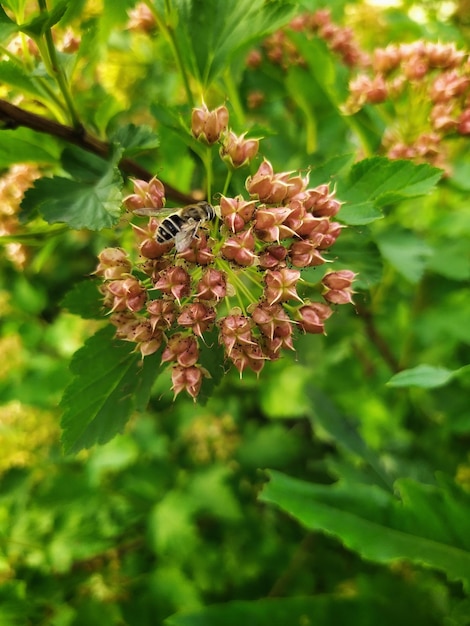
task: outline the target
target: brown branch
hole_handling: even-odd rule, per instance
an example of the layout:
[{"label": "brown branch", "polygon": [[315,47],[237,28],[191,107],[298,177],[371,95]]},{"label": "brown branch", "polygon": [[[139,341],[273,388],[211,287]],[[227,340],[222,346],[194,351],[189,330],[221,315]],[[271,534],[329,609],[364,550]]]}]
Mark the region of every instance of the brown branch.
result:
[{"label": "brown branch", "polygon": [[[103,158],[108,158],[110,151],[110,145],[83,130],[78,130],[46,118],[18,107],[0,98],[0,119],[4,124],[4,128],[13,129],[23,126],[35,131],[51,135],[84,149]],[[152,178],[152,174],[133,160],[128,158],[122,158],[117,165],[124,174],[148,181]],[[162,180],[165,188],[166,196],[176,202],[187,204],[195,201],[193,197],[178,190]]]},{"label": "brown branch", "polygon": [[369,338],[375,346],[385,362],[394,373],[396,373],[400,371],[399,363],[397,359],[390,349],[388,344],[384,338],[376,328],[373,316],[370,310],[360,304],[356,304],[356,310],[358,314],[363,320],[366,332]]}]

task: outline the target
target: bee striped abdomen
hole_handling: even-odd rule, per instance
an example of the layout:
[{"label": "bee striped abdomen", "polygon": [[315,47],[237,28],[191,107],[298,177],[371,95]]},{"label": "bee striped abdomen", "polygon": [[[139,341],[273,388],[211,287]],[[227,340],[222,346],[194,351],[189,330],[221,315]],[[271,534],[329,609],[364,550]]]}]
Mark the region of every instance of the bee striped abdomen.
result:
[{"label": "bee striped abdomen", "polygon": [[165,243],[172,240],[181,230],[182,226],[186,222],[178,213],[174,213],[164,219],[158,228],[156,235],[156,239],[158,243]]}]

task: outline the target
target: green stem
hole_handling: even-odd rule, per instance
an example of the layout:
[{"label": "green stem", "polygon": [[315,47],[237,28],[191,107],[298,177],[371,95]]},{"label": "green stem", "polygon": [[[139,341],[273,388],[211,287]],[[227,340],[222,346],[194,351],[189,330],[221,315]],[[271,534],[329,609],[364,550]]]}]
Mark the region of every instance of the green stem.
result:
[{"label": "green stem", "polygon": [[213,167],[212,150],[211,146],[207,146],[203,159],[204,166],[206,175],[206,196],[209,202],[211,201],[212,191],[213,171]]},{"label": "green stem", "polygon": [[227,172],[227,174],[225,182],[222,193],[223,196],[226,196],[233,174],[233,170],[229,168]]},{"label": "green stem", "polygon": [[158,12],[151,0],[144,0],[145,5],[149,8],[160,30],[164,35],[169,43],[173,53],[177,67],[182,79],[188,103],[191,107],[195,106],[193,95],[191,89],[188,75],[182,57],[174,30],[171,24],[171,17],[172,9],[170,0],[165,0],[165,13],[170,19],[165,20]]},{"label": "green stem", "polygon": [[[48,70],[51,76],[55,78],[63,97],[68,110],[73,128],[77,130],[81,130],[82,126],[75,108],[66,78],[62,68],[59,63],[55,46],[53,40],[51,28],[47,28],[44,34],[47,53],[43,55],[43,59]],[[38,0],[40,11],[43,13],[47,11],[46,0]]]}]

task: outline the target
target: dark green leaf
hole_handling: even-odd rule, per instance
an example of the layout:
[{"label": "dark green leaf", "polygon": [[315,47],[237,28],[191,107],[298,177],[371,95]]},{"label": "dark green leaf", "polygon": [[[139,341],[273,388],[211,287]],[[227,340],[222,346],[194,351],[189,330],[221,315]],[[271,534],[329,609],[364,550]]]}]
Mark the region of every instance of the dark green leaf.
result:
[{"label": "dark green leaf", "polygon": [[98,230],[116,225],[121,213],[122,181],[119,171],[115,163],[118,157],[114,155],[112,162],[107,162],[82,150],[65,150],[63,160],[63,167],[79,180],[61,177],[43,178],[36,181],[33,187],[27,191],[22,203],[22,218],[24,219],[38,211],[48,223],[65,222],[70,228]]},{"label": "dark green leaf", "polygon": [[348,598],[332,595],[317,595],[312,597],[280,598],[269,598],[253,601],[234,601],[173,615],[164,621],[165,626],[238,626],[243,623],[252,626],[323,626],[342,625],[375,626],[379,623],[383,626],[395,626],[398,622],[404,626],[439,626],[441,616],[432,613],[417,603],[413,609],[405,613],[399,611],[397,602],[383,597],[370,597]]},{"label": "dark green leaf", "polygon": [[392,387],[408,387],[415,386],[423,388],[434,388],[443,386],[450,382],[457,374],[460,370],[450,370],[445,368],[432,366],[430,365],[422,364],[413,368],[401,371],[390,379],[387,384]]},{"label": "dark green leaf", "polygon": [[[444,571],[451,580],[461,580],[470,586],[470,537],[467,526],[462,527],[462,519],[468,519],[465,513],[470,505],[470,496],[461,491],[457,497],[439,488],[420,484],[408,479],[398,481],[397,486],[403,501],[397,500],[390,494],[375,486],[339,483],[332,485],[318,485],[291,478],[278,472],[270,471],[271,479],[260,496],[262,501],[274,503],[295,518],[308,529],[327,533],[339,538],[346,547],[359,553],[363,558],[382,563],[391,563],[399,559],[407,559],[412,562]],[[460,513],[458,517],[451,515],[445,501],[449,498]]]},{"label": "dark green leaf", "polygon": [[309,186],[316,186],[327,183],[332,180],[334,181],[342,170],[346,167],[351,165],[354,162],[355,154],[345,154],[341,155],[335,156],[319,166],[314,167],[310,173],[309,180]]},{"label": "dark green leaf", "polygon": [[109,325],[95,333],[73,357],[71,368],[74,378],[65,391],[61,403],[63,412],[62,425],[63,431],[62,440],[65,451],[70,454],[98,443],[103,444],[122,431],[134,408],[146,406],[151,386],[157,375],[159,358],[155,355],[142,360],[140,353],[135,353],[135,344],[114,339],[115,328]]},{"label": "dark green leaf", "polygon": [[98,289],[98,281],[89,279],[75,284],[71,290],[66,294],[62,301],[61,305],[71,313],[78,315],[85,319],[103,319],[105,314],[102,302],[103,298]]},{"label": "dark green leaf", "polygon": [[199,361],[210,376],[204,377],[198,402],[204,403],[212,395],[214,388],[220,384],[224,375],[224,355],[223,350],[218,341],[218,332],[214,330],[209,333],[204,333],[204,341],[200,341],[200,356]]}]

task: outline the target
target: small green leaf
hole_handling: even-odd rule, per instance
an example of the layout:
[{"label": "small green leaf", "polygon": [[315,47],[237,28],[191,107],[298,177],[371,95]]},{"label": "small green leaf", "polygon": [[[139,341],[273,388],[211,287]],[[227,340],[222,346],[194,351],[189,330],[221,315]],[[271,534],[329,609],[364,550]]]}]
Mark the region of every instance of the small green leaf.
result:
[{"label": "small green leaf", "polygon": [[[470,586],[470,539],[466,522],[470,503],[470,496],[461,491],[457,495],[433,486],[420,484],[407,478],[396,482],[396,487],[403,498],[402,502],[375,485],[349,484],[340,482],[332,485],[313,484],[289,477],[274,471],[269,471],[271,479],[261,494],[261,500],[275,504],[288,513],[310,530],[320,531],[338,537],[346,547],[359,553],[363,558],[380,563],[391,563],[400,559],[407,559],[412,562],[444,571],[451,580],[460,580]],[[452,513],[446,503],[449,498],[452,502]],[[454,509],[460,513],[455,516]]]},{"label": "small green leaf", "polygon": [[354,161],[355,155],[351,153],[335,156],[333,157],[321,165],[314,167],[310,173],[309,180],[309,186],[315,186],[323,184],[336,179],[338,175],[345,167],[350,166]]},{"label": "small green leaf", "polygon": [[419,237],[414,233],[410,231],[391,229],[381,234],[377,238],[377,244],[383,257],[403,276],[412,283],[417,283],[422,278],[427,266],[427,261],[432,254],[432,249]]},{"label": "small green leaf", "polygon": [[415,386],[423,388],[434,388],[443,386],[450,382],[457,374],[461,370],[449,370],[445,368],[422,364],[414,368],[401,371],[392,377],[387,383],[388,386],[395,387],[406,387]]},{"label": "small green leaf", "polygon": [[143,362],[140,354],[135,352],[135,344],[114,339],[115,327],[108,325],[93,335],[74,356],[70,368],[75,377],[65,390],[61,403],[61,407],[63,411],[62,424],[63,431],[62,440],[66,453],[73,453],[98,443],[103,444],[122,431],[136,405],[141,409],[148,401],[151,387],[158,373],[159,355],[145,358]]},{"label": "small green leaf", "polygon": [[159,141],[157,136],[153,130],[147,125],[137,126],[134,124],[128,124],[119,127],[117,131],[111,135],[110,140],[112,143],[116,143],[123,149],[123,156],[128,157],[133,157],[143,152],[156,149],[159,145]]},{"label": "small green leaf", "polygon": [[40,36],[48,29],[49,29],[61,20],[64,15],[71,0],[59,0],[51,10],[47,11],[43,11],[26,23],[19,25],[19,30],[34,38]]},{"label": "small green leaf", "polygon": [[104,319],[103,297],[98,290],[98,285],[96,280],[86,280],[75,284],[71,290],[66,294],[61,303],[62,307],[66,309],[71,313],[78,315],[85,319]]},{"label": "small green leaf", "polygon": [[31,74],[24,71],[23,67],[11,61],[0,61],[0,82],[10,86],[30,95],[37,96],[43,95],[42,90],[38,88],[38,83],[32,78]]},{"label": "small green leaf", "polygon": [[4,42],[9,36],[18,31],[18,25],[12,20],[8,16],[5,12],[2,6],[0,4],[0,41]]}]

